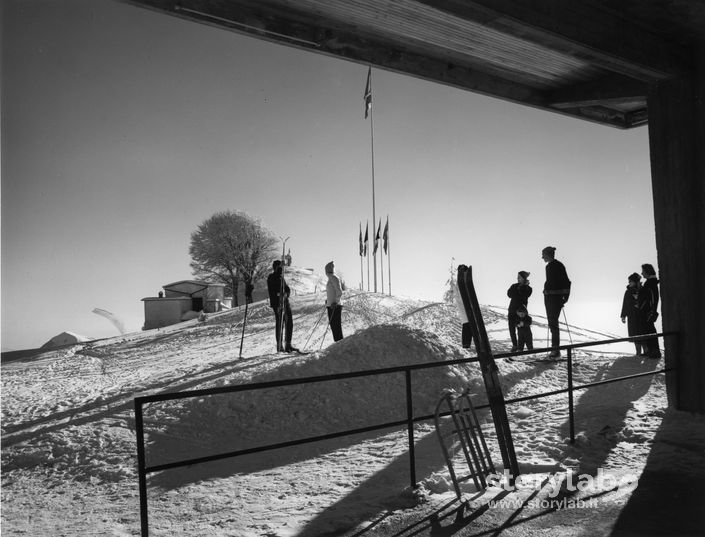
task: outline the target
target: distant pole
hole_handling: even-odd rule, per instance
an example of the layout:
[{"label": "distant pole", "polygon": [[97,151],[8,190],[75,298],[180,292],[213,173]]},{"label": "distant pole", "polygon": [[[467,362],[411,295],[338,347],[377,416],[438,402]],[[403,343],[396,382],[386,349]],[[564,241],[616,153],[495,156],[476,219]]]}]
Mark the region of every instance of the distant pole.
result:
[{"label": "distant pole", "polygon": [[387,239],[386,243],[387,249],[388,273],[388,283],[389,295],[391,296],[392,292],[391,291],[391,242],[390,238],[391,234],[389,230],[388,222],[390,222],[387,215],[387,227],[386,225],[387,233]]},{"label": "distant pole", "polygon": [[[375,191],[375,178],[374,155],[374,145],[373,122],[372,112],[370,108],[370,117],[371,139],[371,164],[372,186],[372,218],[374,224],[376,221]],[[373,249],[374,281],[374,291],[377,292],[377,283],[376,260],[376,253]]]},{"label": "distant pole", "polygon": [[243,344],[245,335],[245,331],[247,319],[248,311],[248,305],[247,297],[245,297],[245,303],[246,301],[243,320],[243,324],[241,337],[239,355],[239,359],[243,358],[242,357]]},{"label": "distant pole", "polygon": [[364,290],[364,281],[363,262],[363,257],[364,256],[360,255],[360,262],[361,278],[360,289],[363,290]]},{"label": "distant pole", "polygon": [[369,252],[368,231],[369,227],[367,222],[366,228],[365,241],[365,256],[367,259],[367,291],[370,292],[370,259]]}]

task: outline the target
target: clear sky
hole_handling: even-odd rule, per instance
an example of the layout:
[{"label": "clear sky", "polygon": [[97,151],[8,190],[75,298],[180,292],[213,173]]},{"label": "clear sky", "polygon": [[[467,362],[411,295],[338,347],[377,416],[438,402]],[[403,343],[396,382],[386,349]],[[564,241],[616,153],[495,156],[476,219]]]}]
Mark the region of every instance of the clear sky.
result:
[{"label": "clear sky", "polygon": [[[2,23],[2,350],[36,347],[65,329],[94,338],[118,334],[109,322],[91,312],[96,307],[112,311],[133,331],[143,326],[143,297],[155,296],[162,285],[191,277],[188,248],[191,231],[217,211],[240,210],[258,218],[277,236],[288,237],[294,264],[319,270],[332,259],[349,287],[360,285],[359,226],[372,218],[370,121],[364,119],[363,95],[367,66],[270,43],[109,0],[5,0]],[[392,293],[440,301],[452,262],[472,264],[480,303],[503,305],[518,270],[530,271],[535,293],[528,309],[543,313],[540,291],[545,275],[539,251],[546,245],[554,245],[574,284],[567,312],[571,321],[603,329],[617,318],[627,276],[645,262],[656,263],[647,127],[624,132],[373,68],[374,151],[377,217],[390,218]]]}]

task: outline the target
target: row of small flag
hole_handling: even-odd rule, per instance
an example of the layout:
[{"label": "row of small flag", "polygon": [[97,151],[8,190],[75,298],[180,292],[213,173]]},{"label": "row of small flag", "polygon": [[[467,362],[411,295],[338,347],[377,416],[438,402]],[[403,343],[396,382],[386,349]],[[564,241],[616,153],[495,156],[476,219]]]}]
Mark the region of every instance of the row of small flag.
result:
[{"label": "row of small flag", "polygon": [[[382,241],[382,247],[385,254],[388,254],[389,242],[389,222],[387,217],[383,232],[381,232],[381,218],[380,220],[374,240],[373,249],[373,255],[376,255],[380,240],[380,233],[382,233],[381,237]],[[363,240],[363,235],[362,233],[361,224],[360,222],[359,245],[359,255],[365,258],[368,254],[368,229],[369,223],[366,223],[366,227]]]}]

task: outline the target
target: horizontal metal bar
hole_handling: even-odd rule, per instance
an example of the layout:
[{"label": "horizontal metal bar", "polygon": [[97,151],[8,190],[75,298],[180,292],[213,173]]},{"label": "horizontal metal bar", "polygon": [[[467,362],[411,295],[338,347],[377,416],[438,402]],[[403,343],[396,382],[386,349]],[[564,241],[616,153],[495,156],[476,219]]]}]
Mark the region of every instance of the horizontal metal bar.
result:
[{"label": "horizontal metal bar", "polygon": [[268,445],[251,448],[186,460],[145,467],[145,473],[151,473],[186,466],[208,462],[255,453],[314,442],[321,441],[368,432],[383,429],[407,425],[408,421],[407,419],[338,432]]}]

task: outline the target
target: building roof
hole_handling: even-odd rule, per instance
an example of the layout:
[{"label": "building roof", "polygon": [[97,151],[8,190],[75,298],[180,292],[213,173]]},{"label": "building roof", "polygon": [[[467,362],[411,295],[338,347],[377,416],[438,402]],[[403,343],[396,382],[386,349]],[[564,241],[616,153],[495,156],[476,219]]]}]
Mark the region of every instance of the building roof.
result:
[{"label": "building roof", "polygon": [[167,284],[162,286],[164,289],[183,286],[193,286],[202,288],[211,287],[224,287],[226,284],[197,280],[182,280]]},{"label": "building roof", "polygon": [[503,99],[615,127],[631,128],[648,122],[647,95],[649,85],[693,71],[692,51],[703,44],[705,33],[705,2],[698,0],[394,0],[232,0],[225,2],[214,0],[122,0],[130,3],[274,42],[305,49]]}]

